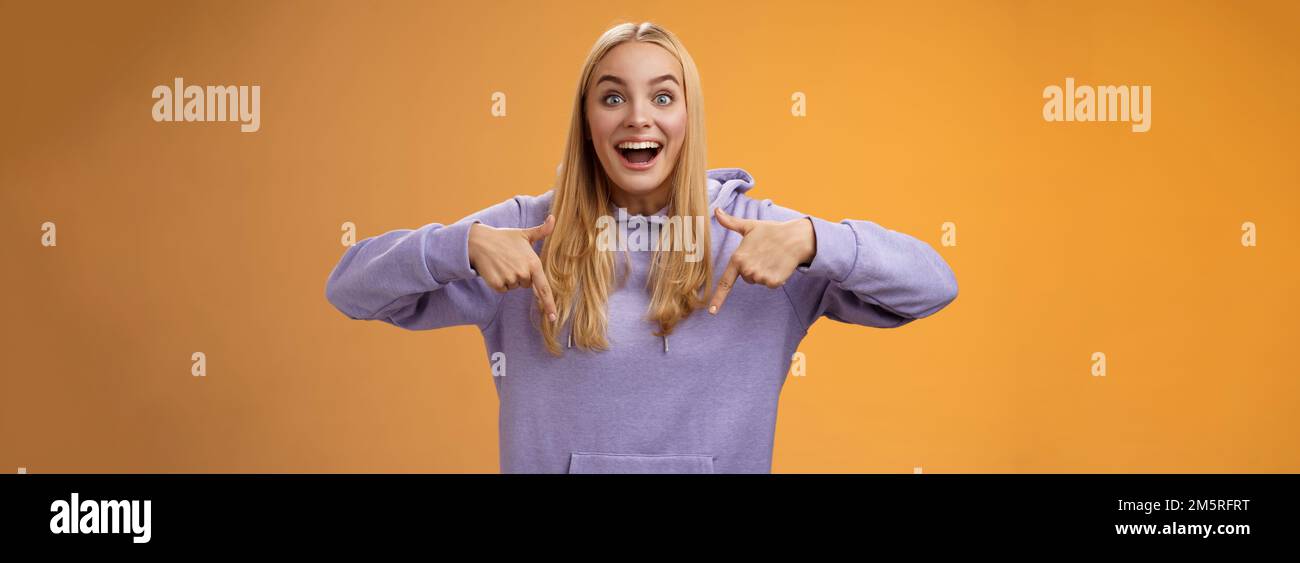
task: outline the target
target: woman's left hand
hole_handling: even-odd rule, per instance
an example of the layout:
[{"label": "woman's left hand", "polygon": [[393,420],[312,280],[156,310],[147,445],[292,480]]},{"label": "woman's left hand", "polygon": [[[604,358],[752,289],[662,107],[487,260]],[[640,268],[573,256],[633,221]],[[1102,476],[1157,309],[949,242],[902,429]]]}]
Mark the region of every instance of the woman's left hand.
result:
[{"label": "woman's left hand", "polygon": [[715,315],[726,299],[738,276],[748,282],[774,288],[782,286],[799,265],[810,263],[816,254],[816,241],[812,222],[806,218],[798,218],[787,221],[773,221],[739,218],[729,215],[720,208],[716,208],[715,213],[721,225],[742,235],[743,239],[733,254],[719,281],[711,300],[709,312]]}]

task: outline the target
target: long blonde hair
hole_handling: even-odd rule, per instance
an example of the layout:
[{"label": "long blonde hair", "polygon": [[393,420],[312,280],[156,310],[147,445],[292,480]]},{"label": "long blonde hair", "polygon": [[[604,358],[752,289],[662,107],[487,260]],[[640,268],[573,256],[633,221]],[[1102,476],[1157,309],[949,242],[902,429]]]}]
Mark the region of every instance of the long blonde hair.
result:
[{"label": "long blonde hair", "polygon": [[[607,350],[607,299],[615,279],[613,250],[597,250],[597,219],[609,213],[611,181],[601,164],[591,140],[586,139],[585,93],[597,63],[614,47],[626,41],[643,41],[659,45],[677,58],[682,67],[687,118],[685,138],[674,170],[668,216],[682,216],[682,224],[693,223],[689,218],[706,217],[705,229],[695,234],[703,251],[702,260],[688,262],[683,251],[655,251],[646,285],[653,289],[646,319],[658,327],[652,334],[666,338],[677,323],[704,304],[712,276],[706,173],[706,156],[702,92],[697,68],[687,50],[671,32],[647,21],[641,24],[623,23],[610,28],[596,42],[586,60],[577,86],[568,137],[554,192],[551,211],[556,220],[552,233],[544,240],[540,257],[554,295],[559,322],[538,322],[548,351],[556,356],[563,354],[558,335],[568,323],[573,344],[586,350]],[[669,240],[676,225],[665,223],[660,240]],[[539,305],[537,319],[543,318]]]}]

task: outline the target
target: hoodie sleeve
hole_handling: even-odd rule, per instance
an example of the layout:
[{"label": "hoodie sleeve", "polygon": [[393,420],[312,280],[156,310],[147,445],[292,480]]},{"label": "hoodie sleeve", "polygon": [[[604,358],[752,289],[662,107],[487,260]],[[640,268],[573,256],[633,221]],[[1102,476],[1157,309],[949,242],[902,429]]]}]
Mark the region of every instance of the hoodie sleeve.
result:
[{"label": "hoodie sleeve", "polygon": [[518,196],[475,213],[449,225],[430,223],[416,229],[399,229],[362,240],[347,249],[329,276],[326,285],[326,299],[348,318],[358,320],[378,320],[409,330],[425,330],[449,326],[474,324],[484,329],[494,317],[503,296],[488,286],[471,267],[468,255],[468,242],[471,225],[479,222],[497,228],[520,228],[524,204]]},{"label": "hoodie sleeve", "polygon": [[912,236],[886,228],[868,220],[844,220],[837,223],[784,208],[765,200],[762,218],[772,220],[806,219],[812,222],[816,243],[816,254],[811,263],[800,266],[783,287],[806,328],[823,315],[841,322],[881,328],[894,328],[933,314],[957,298],[958,288],[954,273],[938,252],[928,244]]}]

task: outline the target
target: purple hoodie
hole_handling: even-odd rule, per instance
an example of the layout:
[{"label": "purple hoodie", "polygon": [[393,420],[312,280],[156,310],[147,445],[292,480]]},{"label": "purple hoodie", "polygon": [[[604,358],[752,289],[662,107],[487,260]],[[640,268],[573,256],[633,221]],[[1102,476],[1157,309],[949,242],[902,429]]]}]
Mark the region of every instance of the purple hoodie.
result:
[{"label": "purple hoodie", "polygon": [[[780,221],[807,216],[813,222],[817,249],[811,264],[799,267],[780,289],[739,281],[716,316],[701,308],[680,322],[665,339],[652,334],[655,326],[645,319],[650,296],[645,285],[650,251],[628,251],[632,272],[608,297],[608,350],[599,353],[566,347],[562,358],[549,355],[536,327],[532,290],[493,291],[471,268],[468,257],[469,226],[477,221],[493,227],[524,228],[544,223],[554,192],[513,197],[449,225],[431,223],[414,230],[396,230],[360,241],[347,250],[328,278],[325,296],[350,319],[383,321],[411,331],[470,324],[481,328],[489,365],[504,365],[504,373],[491,375],[499,398],[500,469],[502,473],[770,473],[779,396],[796,350],[811,324],[822,317],[870,327],[893,328],[935,313],[957,297],[957,282],[945,260],[928,243],[864,220],[825,221],[746,195],[754,179],[741,168],[721,168],[707,171],[714,279],[706,294],[710,295],[742,236],[721,226],[711,212],[717,206],[736,217]],[[567,343],[568,325],[560,330],[562,344]]]}]

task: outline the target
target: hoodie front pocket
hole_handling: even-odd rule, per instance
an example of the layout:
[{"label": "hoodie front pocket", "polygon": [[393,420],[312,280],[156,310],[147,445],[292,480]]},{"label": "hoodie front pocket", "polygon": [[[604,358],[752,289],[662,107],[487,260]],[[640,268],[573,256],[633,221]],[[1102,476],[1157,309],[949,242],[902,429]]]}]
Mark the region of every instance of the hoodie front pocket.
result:
[{"label": "hoodie front pocket", "polygon": [[703,454],[650,454],[583,452],[572,452],[569,469],[569,474],[714,474],[714,456]]}]

